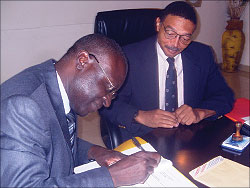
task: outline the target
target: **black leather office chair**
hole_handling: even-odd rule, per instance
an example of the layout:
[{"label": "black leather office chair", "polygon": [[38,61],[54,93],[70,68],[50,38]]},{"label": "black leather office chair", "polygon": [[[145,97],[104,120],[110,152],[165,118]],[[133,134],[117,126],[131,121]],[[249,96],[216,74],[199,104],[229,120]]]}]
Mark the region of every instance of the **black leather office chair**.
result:
[{"label": "black leather office chair", "polygon": [[[155,20],[160,14],[161,9],[125,9],[123,10],[117,10],[101,12],[98,12],[95,21],[95,25],[94,32],[97,33],[103,34],[110,38],[115,40],[119,44],[122,46],[132,43],[140,41],[149,37],[156,34],[155,25]],[[113,125],[110,121],[105,118],[101,116],[100,125],[102,138],[105,144],[108,148],[113,149],[121,144],[121,140],[120,131],[117,125]]]}]

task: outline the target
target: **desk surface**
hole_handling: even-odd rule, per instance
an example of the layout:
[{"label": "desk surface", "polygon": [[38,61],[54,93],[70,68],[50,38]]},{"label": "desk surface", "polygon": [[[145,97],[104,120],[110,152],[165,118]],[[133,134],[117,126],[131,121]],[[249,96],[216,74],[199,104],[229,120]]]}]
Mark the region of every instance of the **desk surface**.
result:
[{"label": "desk surface", "polygon": [[249,153],[249,145],[241,154],[233,153],[222,150],[221,145],[223,141],[233,133],[235,132],[234,122],[224,117],[220,119],[215,121],[203,121],[197,124],[189,126],[179,126],[178,128],[168,129],[158,128],[154,130],[141,138],[145,139],[148,142],[164,157],[172,161],[175,167],[195,184],[199,187],[203,187],[204,185],[196,181],[189,175],[189,171],[190,171],[203,164],[208,161],[217,156],[222,156],[224,157],[242,164],[246,166],[250,166]]}]

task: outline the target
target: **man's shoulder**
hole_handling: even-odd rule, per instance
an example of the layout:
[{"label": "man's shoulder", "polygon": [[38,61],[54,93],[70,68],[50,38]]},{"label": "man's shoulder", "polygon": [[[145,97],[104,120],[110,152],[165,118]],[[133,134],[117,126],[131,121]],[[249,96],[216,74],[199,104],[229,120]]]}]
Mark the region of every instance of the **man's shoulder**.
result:
[{"label": "man's shoulder", "polygon": [[194,49],[199,48],[209,48],[211,47],[206,44],[196,41],[192,41],[192,43],[187,47],[190,48],[196,48]]},{"label": "man's shoulder", "polygon": [[191,41],[193,42],[185,49],[188,50],[194,51],[192,50],[198,51],[207,50],[211,48],[212,47],[208,45],[200,42],[195,41]]},{"label": "man's shoulder", "polygon": [[10,96],[18,94],[25,95],[29,95],[33,93],[41,84],[45,82],[44,79],[44,74],[46,71],[54,69],[53,62],[55,61],[51,60],[47,61],[30,67],[26,69],[15,75],[1,84],[1,100]]},{"label": "man's shoulder", "polygon": [[47,60],[39,64],[34,65],[24,70],[23,72],[29,72],[36,71],[40,71],[44,70],[45,71],[55,69],[54,66],[54,64],[57,62],[53,59],[48,59],[50,60]]},{"label": "man's shoulder", "polygon": [[34,65],[27,68],[18,73],[4,82],[2,85],[9,84],[19,83],[18,82],[25,84],[26,83],[28,83],[23,81],[27,79],[33,79],[38,78],[42,75],[40,74],[47,71],[54,71],[55,69],[54,64],[56,61],[52,59],[51,59],[49,60],[48,60],[39,64]]},{"label": "man's shoulder", "polygon": [[210,56],[212,51],[213,51],[212,47],[206,44],[200,42],[194,41],[181,53],[186,56],[199,57],[204,57],[202,58]]}]

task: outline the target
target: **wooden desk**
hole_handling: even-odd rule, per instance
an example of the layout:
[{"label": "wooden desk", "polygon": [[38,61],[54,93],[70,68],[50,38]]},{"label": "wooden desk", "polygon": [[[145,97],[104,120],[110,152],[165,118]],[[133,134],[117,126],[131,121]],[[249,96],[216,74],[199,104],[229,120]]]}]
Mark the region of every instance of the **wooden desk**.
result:
[{"label": "wooden desk", "polygon": [[175,167],[195,184],[199,187],[204,187],[204,185],[196,181],[189,175],[189,171],[190,171],[215,157],[219,155],[242,164],[249,167],[250,166],[249,153],[249,145],[240,155],[228,152],[222,150],[221,145],[223,141],[233,133],[235,132],[234,122],[224,117],[220,119],[215,121],[203,121],[198,124],[193,125],[189,126],[179,126],[178,128],[168,129],[158,128],[149,133],[142,138],[148,142],[164,157],[172,161]]}]

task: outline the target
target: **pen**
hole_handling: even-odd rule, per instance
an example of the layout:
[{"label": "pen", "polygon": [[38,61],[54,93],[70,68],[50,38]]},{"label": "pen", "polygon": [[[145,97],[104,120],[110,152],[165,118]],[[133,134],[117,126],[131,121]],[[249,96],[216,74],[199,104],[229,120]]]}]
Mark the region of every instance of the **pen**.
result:
[{"label": "pen", "polygon": [[136,147],[140,149],[141,151],[145,151],[145,150],[141,145],[138,140],[134,137],[132,137],[132,140]]}]

